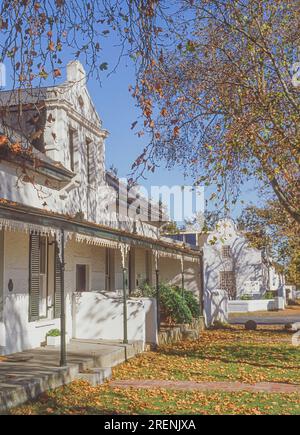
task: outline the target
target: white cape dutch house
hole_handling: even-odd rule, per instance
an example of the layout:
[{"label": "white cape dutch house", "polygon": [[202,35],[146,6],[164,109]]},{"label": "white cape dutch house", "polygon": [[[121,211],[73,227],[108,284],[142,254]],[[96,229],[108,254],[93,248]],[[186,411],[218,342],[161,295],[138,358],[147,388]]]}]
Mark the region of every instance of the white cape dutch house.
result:
[{"label": "white cape dutch house", "polygon": [[[228,313],[232,311],[247,311],[248,299],[254,301],[251,305],[265,308],[268,304],[268,300],[264,300],[267,293],[284,300],[284,288],[285,280],[283,274],[277,271],[272,260],[265,250],[256,249],[252,246],[243,232],[239,231],[234,221],[229,218],[223,218],[217,222],[214,229],[208,232],[186,231],[170,236],[175,240],[184,242],[188,246],[197,246],[203,255],[203,288],[206,323],[210,324],[215,320],[228,321]],[[282,309],[282,300],[279,305]],[[269,306],[273,303],[270,299]]]},{"label": "white cape dutch house", "polygon": [[284,279],[282,275],[275,270],[272,259],[270,258],[265,249],[257,249],[252,246],[242,231],[239,231],[234,221],[229,218],[225,218],[216,223],[215,229],[202,237],[204,270],[204,283],[205,293],[210,293],[217,290],[226,290],[230,300],[237,300],[244,297],[258,300],[264,298],[267,292],[273,292],[281,296],[283,291]]},{"label": "white cape dutch house", "polygon": [[86,87],[85,72],[78,61],[68,64],[66,82],[59,86],[0,93],[3,122],[0,150],[0,354],[7,354],[41,346],[49,330],[63,326],[70,338],[91,338],[155,341],[156,325],[153,317],[148,332],[146,328],[146,306],[144,302],[126,297],[143,282],[155,285],[158,280],[181,284],[183,279],[186,288],[194,292],[202,306],[201,256],[199,251],[160,237],[160,222],[151,222],[147,219],[149,209],[143,212],[138,220],[108,211],[108,199],[114,196],[118,180],[105,172],[105,140],[108,134],[104,129]]}]

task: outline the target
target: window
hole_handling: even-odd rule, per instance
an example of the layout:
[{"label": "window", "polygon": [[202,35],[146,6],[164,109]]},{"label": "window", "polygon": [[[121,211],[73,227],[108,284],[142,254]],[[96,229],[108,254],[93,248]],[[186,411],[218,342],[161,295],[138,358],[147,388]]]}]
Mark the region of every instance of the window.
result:
[{"label": "window", "polygon": [[219,285],[220,289],[225,290],[228,292],[230,299],[235,299],[236,295],[236,282],[235,275],[233,271],[221,271],[220,274],[220,280]]},{"label": "window", "polygon": [[74,142],[75,132],[73,129],[69,128],[69,147],[70,165],[70,169],[73,173],[75,168],[74,163]]},{"label": "window", "polygon": [[93,151],[93,143],[90,139],[86,138],[85,145],[86,143],[86,175],[88,184],[89,184],[93,183],[94,179],[95,169],[95,165]]},{"label": "window", "polygon": [[88,266],[86,265],[81,264],[76,266],[76,291],[79,292],[84,292],[88,291]]},{"label": "window", "polygon": [[[48,316],[48,305],[47,301],[48,291],[48,279],[49,275],[48,266],[48,248],[49,244],[47,238],[33,233],[30,237],[29,258],[30,258],[29,271],[29,321],[35,321]],[[60,317],[61,295],[61,266],[58,251],[57,244],[55,244],[55,253],[52,251],[55,255],[54,262],[54,266],[52,270],[54,274],[54,317]]]},{"label": "window", "polygon": [[92,180],[92,167],[93,161],[92,163],[91,146],[91,139],[90,141],[87,137],[86,142],[86,161],[87,169],[86,167],[87,177],[87,183],[90,184],[91,184]]},{"label": "window", "polygon": [[228,245],[223,245],[222,248],[222,258],[226,259],[231,258],[231,247]]}]

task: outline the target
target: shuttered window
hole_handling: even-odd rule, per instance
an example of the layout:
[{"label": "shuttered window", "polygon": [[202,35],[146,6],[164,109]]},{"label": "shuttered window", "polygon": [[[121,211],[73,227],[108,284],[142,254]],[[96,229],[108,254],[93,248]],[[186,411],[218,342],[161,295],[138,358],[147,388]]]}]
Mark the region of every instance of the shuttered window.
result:
[{"label": "shuttered window", "polygon": [[40,235],[30,235],[30,263],[29,286],[30,299],[29,308],[29,320],[34,321],[39,319],[40,292]]},{"label": "shuttered window", "polygon": [[[29,321],[34,321],[38,320],[43,316],[47,313],[42,313],[40,309],[41,305],[41,299],[47,303],[47,291],[45,292],[45,288],[43,286],[47,280],[46,251],[46,245],[47,247],[46,239],[38,235],[32,234],[30,237],[30,251],[29,255],[30,259],[29,272]],[[54,261],[55,265],[54,270],[54,317],[59,318],[61,314],[61,265],[58,248],[56,243],[55,248],[55,257]],[[42,280],[43,275],[46,275],[46,280]]]},{"label": "shuttered window", "polygon": [[61,264],[60,260],[58,247],[56,243],[55,250],[55,284],[54,305],[54,317],[58,319],[61,315],[61,279],[62,275]]}]

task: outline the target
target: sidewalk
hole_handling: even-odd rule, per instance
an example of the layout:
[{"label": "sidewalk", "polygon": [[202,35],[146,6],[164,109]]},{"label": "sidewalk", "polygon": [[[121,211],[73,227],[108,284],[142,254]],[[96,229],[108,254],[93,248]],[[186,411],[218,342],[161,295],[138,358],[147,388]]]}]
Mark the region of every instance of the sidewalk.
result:
[{"label": "sidewalk", "polygon": [[174,390],[197,391],[212,391],[235,392],[239,392],[243,391],[257,393],[284,393],[288,394],[293,393],[300,393],[300,385],[276,383],[261,382],[252,385],[238,382],[201,382],[185,381],[143,380],[121,380],[109,382],[110,387],[115,388],[154,389],[167,389]]}]

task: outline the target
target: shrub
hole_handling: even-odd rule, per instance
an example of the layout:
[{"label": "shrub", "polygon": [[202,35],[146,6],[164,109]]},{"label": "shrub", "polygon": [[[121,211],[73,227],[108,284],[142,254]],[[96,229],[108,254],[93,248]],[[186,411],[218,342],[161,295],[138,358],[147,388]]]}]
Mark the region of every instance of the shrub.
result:
[{"label": "shrub", "polygon": [[253,299],[252,296],[248,295],[242,295],[239,299],[243,301],[248,301]]},{"label": "shrub", "polygon": [[175,287],[176,291],[181,295],[179,296],[183,296],[186,303],[191,312],[193,318],[199,318],[201,316],[199,302],[195,296],[192,292],[185,289],[183,290],[179,287]]},{"label": "shrub", "polygon": [[267,291],[264,296],[265,301],[266,300],[269,300],[274,299],[274,295],[275,296],[273,292],[269,291]]},{"label": "shrub", "polygon": [[177,290],[170,286],[162,284],[164,285],[160,285],[160,301],[163,317],[168,321],[178,323],[191,323],[193,317],[190,309],[188,305],[183,296],[179,294]]},{"label": "shrub", "polygon": [[[176,287],[165,284],[161,284],[159,289],[160,297],[160,307],[163,319],[168,322],[173,323],[190,323],[193,317],[199,317],[200,311],[196,298],[189,292],[185,291],[183,298],[182,290]],[[156,297],[156,288],[144,283],[133,296],[142,297]]]},{"label": "shrub", "polygon": [[51,337],[57,337],[61,336],[61,333],[59,329],[53,329],[49,331],[46,335],[48,338],[48,336]]},{"label": "shrub", "polygon": [[149,297],[151,298],[156,297],[156,290],[155,288],[150,286],[147,282],[145,282],[141,284],[138,289],[135,290],[131,295],[131,296],[136,297]]},{"label": "shrub", "polygon": [[140,289],[142,292],[143,297],[156,297],[156,288],[151,286],[147,283],[145,282]]}]

